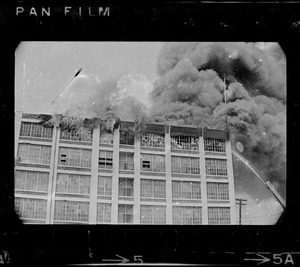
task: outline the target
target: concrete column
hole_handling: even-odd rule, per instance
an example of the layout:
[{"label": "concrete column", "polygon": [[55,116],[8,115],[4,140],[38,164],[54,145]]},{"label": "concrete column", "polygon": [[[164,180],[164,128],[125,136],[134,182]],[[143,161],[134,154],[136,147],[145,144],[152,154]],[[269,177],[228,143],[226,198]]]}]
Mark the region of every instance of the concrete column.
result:
[{"label": "concrete column", "polygon": [[166,224],[172,224],[172,185],[171,166],[171,141],[170,132],[170,127],[167,128],[169,129],[167,132],[166,130],[165,139],[165,158],[166,178],[166,205],[167,203],[166,212]]},{"label": "concrete column", "polygon": [[136,134],[135,136],[134,163],[134,201],[133,216],[133,220],[134,224],[140,224],[140,134]]},{"label": "concrete column", "polygon": [[15,141],[15,148],[14,155],[16,161],[18,150],[18,144],[20,132],[22,116],[22,112],[21,111],[17,111],[16,113],[15,111],[15,138],[14,143]]},{"label": "concrete column", "polygon": [[48,194],[47,215],[47,223],[53,224],[54,220],[54,215],[55,199],[55,195],[57,176],[58,155],[59,151],[59,145],[60,129],[56,126],[54,126],[53,129],[52,150],[50,163],[49,184],[50,183],[48,190]]},{"label": "concrete column", "polygon": [[98,164],[99,152],[100,132],[100,127],[98,126],[97,128],[93,129],[93,133],[92,154],[91,165],[90,196],[89,217],[89,224],[96,224],[97,218],[97,199],[98,179]]},{"label": "concrete column", "polygon": [[114,130],[113,150],[113,166],[112,185],[112,196],[111,221],[112,224],[117,224],[118,222],[118,193],[119,163],[119,137],[120,133],[119,132],[119,128]]},{"label": "concrete column", "polygon": [[201,190],[202,210],[202,224],[208,224],[208,213],[207,194],[207,184],[206,180],[205,161],[204,141],[204,139],[202,135],[200,138],[199,136],[199,146],[200,164],[200,168],[201,186]]},{"label": "concrete column", "polygon": [[228,183],[229,181],[228,188],[229,186],[229,191],[230,211],[230,223],[232,224],[236,224],[236,218],[235,199],[235,195],[234,180],[233,165],[232,154],[231,141],[226,141],[226,151],[227,165]]}]

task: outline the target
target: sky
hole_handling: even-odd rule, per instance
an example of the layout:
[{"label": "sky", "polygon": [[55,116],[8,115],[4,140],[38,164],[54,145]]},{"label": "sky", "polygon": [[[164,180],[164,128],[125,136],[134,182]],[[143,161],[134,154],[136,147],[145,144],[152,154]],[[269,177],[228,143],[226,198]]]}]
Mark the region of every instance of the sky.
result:
[{"label": "sky", "polygon": [[[268,138],[275,133],[280,134],[282,122],[282,103],[285,96],[278,65],[282,63],[282,55],[275,43],[257,43],[253,46],[242,44],[222,44],[218,46],[214,44],[186,44],[151,42],[21,42],[15,52],[15,110],[30,113],[64,113],[71,110],[75,116],[82,112],[87,116],[100,116],[102,111],[98,108],[107,104],[117,106],[121,115],[129,114],[134,118],[142,113],[149,114],[156,121],[175,119],[180,125],[193,123],[182,115],[188,111],[195,120],[198,113],[216,114],[224,109],[222,92],[215,91],[222,80],[212,71],[205,70],[212,69],[219,73],[223,71],[231,82],[228,92],[228,106],[239,116],[229,116],[234,140],[233,147],[252,164],[253,163],[258,174],[268,180],[264,167],[273,165],[256,164],[253,160],[257,155],[253,152],[259,145],[269,147],[273,145],[268,141],[255,140],[262,126]],[[233,156],[236,198],[247,199],[246,206],[242,206],[242,224],[274,224],[283,210],[272,194],[240,159]],[[253,124],[246,126],[255,133],[249,137],[250,143],[236,129],[241,126],[240,122],[245,120],[245,110],[240,111],[239,103],[245,100],[241,105],[250,105],[247,114],[253,109],[263,109],[263,119],[254,125],[258,126],[253,130]],[[224,53],[235,62],[234,68],[241,68],[240,72],[235,70],[225,71],[231,63],[221,66],[216,59],[224,57]],[[254,84],[254,77],[247,72],[257,69],[264,78],[264,84]],[[273,179],[274,184],[285,193],[285,180]],[[129,110],[123,107],[129,104],[140,108]],[[74,80],[74,75],[80,68],[84,68]],[[279,126],[274,130],[269,124],[273,122]],[[263,62],[258,70],[256,62]],[[245,73],[252,79],[244,79]],[[261,158],[266,162],[266,156]],[[213,52],[218,56],[212,57]],[[252,62],[254,57],[258,60]]]}]

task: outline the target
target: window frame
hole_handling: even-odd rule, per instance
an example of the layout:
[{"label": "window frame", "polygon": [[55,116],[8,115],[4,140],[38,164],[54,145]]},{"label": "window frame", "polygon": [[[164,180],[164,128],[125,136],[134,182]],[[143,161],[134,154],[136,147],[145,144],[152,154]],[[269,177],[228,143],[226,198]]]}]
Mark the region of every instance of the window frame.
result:
[{"label": "window frame", "polygon": [[205,158],[205,165],[206,175],[211,176],[228,176],[227,159],[211,158]]},{"label": "window frame", "polygon": [[[141,147],[150,148],[160,148],[164,149],[165,147],[165,134],[153,133],[141,133],[140,138],[140,145]],[[160,142],[161,140],[161,144]],[[147,139],[149,140],[146,140]]]},{"label": "window frame", "polygon": [[[133,197],[134,195],[134,180],[135,179],[131,178],[120,177],[118,183],[118,196],[125,197]],[[121,184],[122,183],[124,184]]]},{"label": "window frame", "polygon": [[112,177],[108,176],[100,176],[99,174],[98,178],[98,182],[97,195],[100,196],[111,196],[112,194]]},{"label": "window frame", "polygon": [[[20,132],[19,136],[22,137],[31,137],[35,138],[52,139],[53,137],[53,131],[54,127],[53,126],[49,127],[45,127],[41,124],[36,122],[33,122],[21,121]],[[29,133],[25,134],[23,133],[23,131],[27,131]],[[36,132],[40,132],[40,135],[36,134]],[[27,127],[28,128],[24,130],[25,127]]]},{"label": "window frame", "polygon": [[[197,157],[176,156],[174,156],[173,154],[171,157],[171,173],[174,174],[189,174],[196,175],[200,174],[200,159]],[[196,162],[196,167],[195,165]]]},{"label": "window frame", "polygon": [[[42,145],[26,143],[19,143],[18,146],[18,155],[21,159],[21,163],[40,164],[46,165],[50,165],[51,159],[51,152],[52,147],[48,145]],[[39,159],[37,160],[34,159]]]},{"label": "window frame", "polygon": [[[16,170],[15,175],[15,190],[35,191],[38,192],[48,192],[49,186],[49,173],[47,172],[36,171],[26,170]],[[29,174],[36,174],[36,182],[35,189],[31,188],[28,186],[29,180]],[[44,180],[48,181],[46,183],[42,183],[43,179]],[[17,186],[22,183],[22,186]],[[17,175],[21,175],[22,173],[22,177],[21,177]]]},{"label": "window frame", "polygon": [[118,223],[121,224],[132,224],[133,222],[133,204],[118,204]]},{"label": "window frame", "polygon": [[[59,147],[58,158],[58,166],[76,167],[79,168],[91,168],[92,149],[75,148],[71,147]],[[70,165],[75,162],[79,162],[79,165]],[[76,153],[75,154],[71,154],[72,151],[76,151]],[[65,164],[62,164],[62,158],[65,162]],[[77,152],[77,158],[75,156]]]},{"label": "window frame", "polygon": [[[107,203],[97,202],[97,217],[96,222],[99,223],[111,223],[111,211],[112,205],[111,203]],[[102,210],[101,208],[102,206]]]},{"label": "window frame", "polygon": [[[142,178],[141,180],[140,178],[140,197],[143,198],[153,198],[166,199],[166,182],[165,180],[151,179],[146,179]],[[144,188],[148,186],[150,187],[150,190],[146,190],[146,188]],[[148,194],[143,194],[146,192]]]},{"label": "window frame", "polygon": [[[124,170],[133,171],[134,169],[134,153],[132,152],[126,152],[120,151],[119,154],[119,170]],[[123,155],[125,155],[125,159],[122,158]],[[130,154],[130,158],[129,156]],[[132,155],[132,159],[131,157]]]},{"label": "window frame", "polygon": [[172,223],[175,225],[202,225],[202,207],[194,206],[173,206],[172,209]]},{"label": "window frame", "polygon": [[[140,205],[140,224],[166,224],[166,206],[164,205],[146,205],[142,204],[144,205]],[[150,212],[148,213],[142,213],[146,211]],[[147,219],[151,219],[147,221],[146,222]],[[163,214],[162,218],[160,215],[162,215]],[[146,219],[145,220],[145,221],[142,220]],[[151,216],[146,216],[149,215]],[[144,219],[143,217],[144,215]]]},{"label": "window frame", "polygon": [[[172,199],[192,200],[201,200],[201,182],[191,181],[183,181],[173,180],[172,183]],[[190,197],[184,197],[184,189],[188,189]],[[176,191],[180,192],[176,195],[180,195],[178,197],[174,194],[176,185],[178,185],[178,189],[180,189]],[[198,194],[194,191],[197,184]]]},{"label": "window frame", "polygon": [[[113,151],[107,150],[101,150],[99,151],[98,164],[98,168],[101,169],[107,169],[112,170],[113,168]],[[101,157],[101,153],[106,153],[102,155],[106,157]],[[112,157],[109,157],[110,156]]]},{"label": "window frame", "polygon": [[226,141],[222,139],[210,138],[205,138],[204,141],[204,151],[209,152],[215,152],[226,153]]},{"label": "window frame", "polygon": [[[178,150],[186,150],[195,151],[199,151],[199,137],[189,136],[176,135],[172,135],[170,136],[171,140],[171,149]],[[192,145],[194,144],[195,146]],[[179,144],[181,145],[178,145]]]},{"label": "window frame", "polygon": [[[154,172],[165,173],[166,169],[165,164],[165,155],[157,154],[153,154],[141,153],[141,157],[140,168],[142,172]],[[147,167],[143,167],[147,165],[150,168],[144,169]],[[158,160],[159,159],[161,160]]]}]

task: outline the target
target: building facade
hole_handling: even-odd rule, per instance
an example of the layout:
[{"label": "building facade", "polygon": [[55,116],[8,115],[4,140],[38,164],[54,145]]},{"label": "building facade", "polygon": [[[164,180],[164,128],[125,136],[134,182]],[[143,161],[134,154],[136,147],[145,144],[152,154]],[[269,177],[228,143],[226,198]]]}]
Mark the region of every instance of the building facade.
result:
[{"label": "building facade", "polygon": [[162,124],[143,124],[143,130],[135,131],[135,123],[122,121],[112,133],[102,130],[100,126],[72,131],[56,126],[44,127],[40,122],[39,115],[17,112],[15,120],[15,156],[18,162],[15,167],[15,209],[24,223],[69,224],[193,224],[236,224],[234,182],[231,147],[227,132],[223,131],[184,126],[177,126]]}]

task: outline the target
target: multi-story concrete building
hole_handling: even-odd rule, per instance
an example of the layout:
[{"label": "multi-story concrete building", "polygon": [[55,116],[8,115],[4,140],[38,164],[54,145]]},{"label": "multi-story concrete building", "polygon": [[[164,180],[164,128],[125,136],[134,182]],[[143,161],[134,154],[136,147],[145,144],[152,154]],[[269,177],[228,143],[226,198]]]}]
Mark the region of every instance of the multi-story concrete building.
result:
[{"label": "multi-story concrete building", "polygon": [[94,128],[81,127],[78,131],[64,129],[56,125],[44,128],[39,115],[17,112],[15,120],[15,156],[18,161],[15,168],[15,206],[16,210],[25,223],[45,223],[50,224],[73,223],[98,224],[236,224],[235,199],[231,144],[226,131],[208,129],[186,126],[177,126],[165,124],[144,124],[137,131],[135,123],[122,121],[111,133],[102,129],[101,124]]}]

